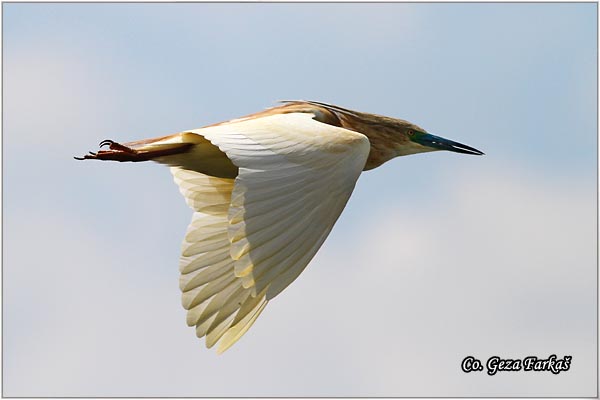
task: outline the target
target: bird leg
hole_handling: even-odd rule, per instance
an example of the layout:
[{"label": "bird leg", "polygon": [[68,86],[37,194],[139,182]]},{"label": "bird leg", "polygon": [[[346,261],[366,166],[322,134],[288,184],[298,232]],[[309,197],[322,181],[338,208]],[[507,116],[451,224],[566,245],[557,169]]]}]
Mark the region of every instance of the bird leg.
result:
[{"label": "bird leg", "polygon": [[100,148],[108,146],[110,150],[100,150],[97,152],[90,152],[82,157],[73,157],[78,160],[95,159],[102,160],[125,161],[146,161],[148,158],[142,156],[138,151],[110,140],[105,140],[100,143]]},{"label": "bird leg", "polygon": [[[97,152],[90,152],[82,157],[73,157],[77,160],[97,159],[98,160],[107,160],[123,162],[136,162],[147,161],[158,157],[181,153],[187,151],[192,144],[190,143],[173,143],[150,146],[140,146],[140,142],[131,142],[124,145],[108,139],[103,141],[99,144],[100,148],[108,146],[108,150],[100,150]],[[128,146],[130,144],[136,146],[138,149]]]}]

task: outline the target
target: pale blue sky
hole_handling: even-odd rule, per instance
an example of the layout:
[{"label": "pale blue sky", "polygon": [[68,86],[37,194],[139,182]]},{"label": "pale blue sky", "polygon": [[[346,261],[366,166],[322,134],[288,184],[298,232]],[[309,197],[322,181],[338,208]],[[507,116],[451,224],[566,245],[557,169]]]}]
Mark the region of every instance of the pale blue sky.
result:
[{"label": "pale blue sky", "polygon": [[[595,395],[596,391],[597,4],[313,4],[4,4],[3,9],[3,61],[4,395],[277,396]],[[207,349],[185,325],[185,313],[179,303],[177,267],[180,242],[191,215],[165,167],[148,164],[77,163],[74,159],[107,138],[122,141],[165,135],[257,111],[284,99],[311,99],[410,120],[433,133],[484,150],[486,157],[433,153],[397,159],[361,177],[350,202],[328,240],[302,276],[272,303],[245,337],[222,357]],[[552,353],[574,356],[572,370],[561,375],[517,373],[491,377],[460,372],[463,356],[546,357]]]}]

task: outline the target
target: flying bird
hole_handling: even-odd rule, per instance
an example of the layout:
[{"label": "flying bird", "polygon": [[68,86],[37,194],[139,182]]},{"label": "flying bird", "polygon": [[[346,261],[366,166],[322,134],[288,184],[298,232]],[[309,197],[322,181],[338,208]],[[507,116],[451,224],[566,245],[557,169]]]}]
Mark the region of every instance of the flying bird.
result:
[{"label": "flying bird", "polygon": [[169,166],[181,193],[194,212],[183,242],[180,260],[180,285],[183,305],[187,312],[187,325],[195,327],[198,338],[206,337],[206,346],[210,348],[218,343],[217,352],[221,353],[230,347],[249,329],[268,303],[299,276],[324,242],[345,206],[362,171],[373,169],[395,157],[440,150],[476,155],[484,155],[477,149],[427,133],[423,128],[404,120],[355,111],[333,105],[312,101],[284,101],[282,105],[240,118],[163,137],[120,144],[109,139],[100,143],[101,150],[76,158],[128,162],[154,161]]}]

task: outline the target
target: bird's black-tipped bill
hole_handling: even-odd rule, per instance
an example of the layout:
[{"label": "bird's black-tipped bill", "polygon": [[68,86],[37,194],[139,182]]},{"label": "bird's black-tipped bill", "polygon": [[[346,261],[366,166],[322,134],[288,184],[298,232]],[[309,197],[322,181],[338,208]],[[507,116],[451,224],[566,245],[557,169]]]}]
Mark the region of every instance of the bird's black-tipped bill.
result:
[{"label": "bird's black-tipped bill", "polygon": [[484,153],[472,147],[437,136],[425,133],[420,135],[412,140],[424,146],[430,147],[439,150],[444,150],[467,154],[476,155],[484,155]]}]

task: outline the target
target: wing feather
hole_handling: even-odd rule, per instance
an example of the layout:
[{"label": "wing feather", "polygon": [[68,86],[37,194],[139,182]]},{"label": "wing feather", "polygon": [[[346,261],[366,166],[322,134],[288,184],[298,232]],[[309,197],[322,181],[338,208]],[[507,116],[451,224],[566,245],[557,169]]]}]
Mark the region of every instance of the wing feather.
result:
[{"label": "wing feather", "polygon": [[[238,313],[238,316],[242,315],[243,317],[239,321],[237,318],[232,321],[232,326],[223,336],[221,340],[217,351],[219,354],[225,351],[235,343],[242,336],[243,336],[252,325],[263,310],[268,302],[264,294],[261,296],[257,296],[252,303],[250,300],[245,303]],[[246,304],[253,307],[246,309]]]},{"label": "wing feather", "polygon": [[[195,326],[197,337],[206,337],[206,346],[211,347],[224,335],[232,329],[229,340],[243,329],[247,330],[254,320],[244,319],[250,310],[256,310],[257,301],[261,303],[260,311],[266,304],[266,299],[256,299],[251,296],[252,290],[243,288],[241,280],[234,275],[234,262],[230,256],[230,242],[228,236],[228,220],[227,216],[234,183],[233,179],[216,178],[193,171],[172,167],[172,174],[187,202],[195,211],[189,226],[182,247],[182,255],[180,261],[180,287],[183,293],[182,304],[188,310],[186,321],[189,326]],[[230,341],[228,347],[235,343]]]},{"label": "wing feather", "polygon": [[362,134],[318,122],[308,113],[281,114],[193,131],[202,135],[222,150],[239,170],[232,193],[228,215],[229,225],[230,254],[235,263],[235,274],[242,279],[244,288],[253,288],[253,295],[266,289],[266,298],[271,299],[293,281],[302,271],[323,243],[343,209],[365,164],[370,148],[368,139]]},{"label": "wing feather", "polygon": [[182,302],[187,311],[187,324],[196,327],[197,337],[206,337],[207,348],[218,344],[219,354],[229,348],[251,327],[270,299],[286,288],[302,271],[320,248],[343,209],[365,164],[370,148],[367,138],[362,134],[318,122],[309,113],[288,113],[212,126],[189,132],[206,139],[224,153],[239,171],[235,180],[214,177],[179,167],[171,168],[175,181],[189,206],[195,211],[184,240],[180,265]]}]

